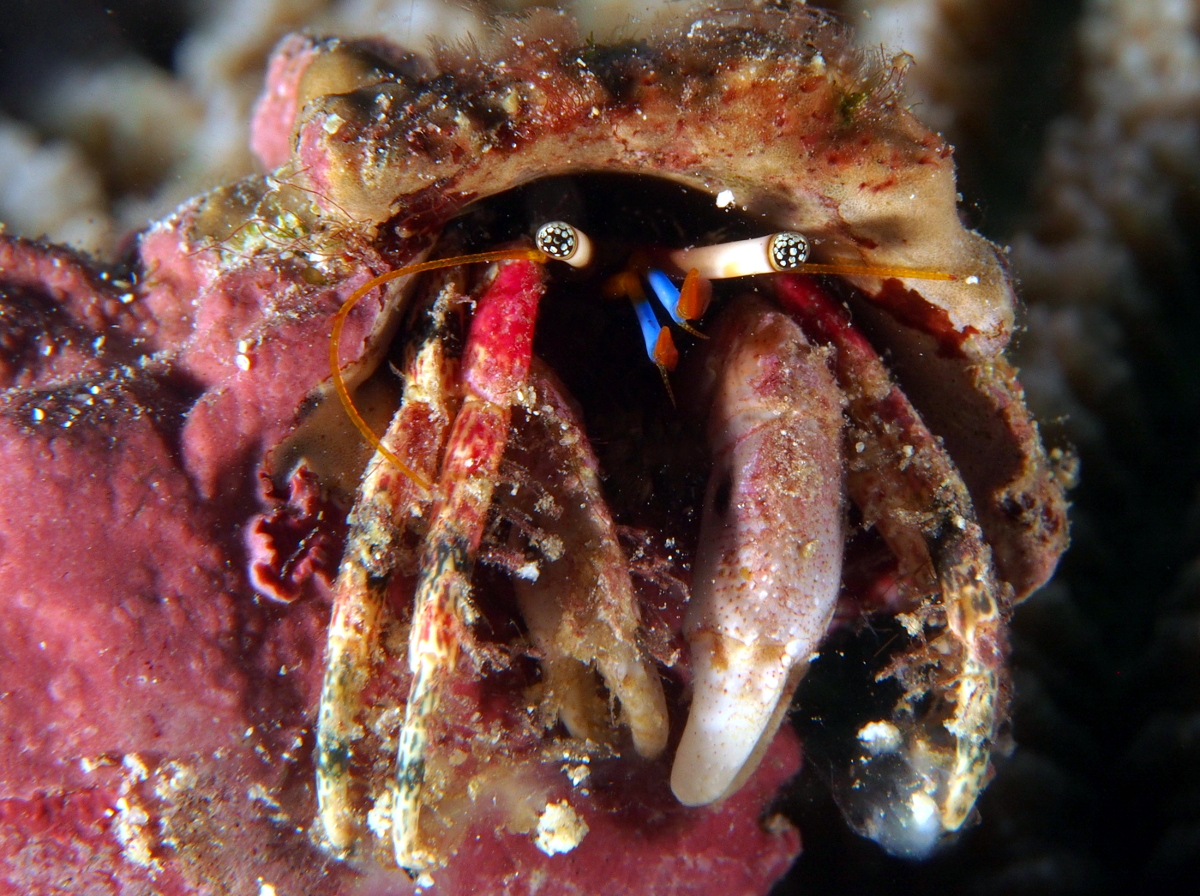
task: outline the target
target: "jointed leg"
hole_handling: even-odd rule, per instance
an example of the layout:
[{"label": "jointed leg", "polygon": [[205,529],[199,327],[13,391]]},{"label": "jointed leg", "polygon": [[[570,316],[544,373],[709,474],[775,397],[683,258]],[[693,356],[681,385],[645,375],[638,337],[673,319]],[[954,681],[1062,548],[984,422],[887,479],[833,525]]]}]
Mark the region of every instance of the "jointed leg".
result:
[{"label": "jointed leg", "polygon": [[[406,523],[421,518],[429,507],[429,496],[408,476],[401,473],[378,451],[369,463],[350,522],[346,549],[335,586],[317,731],[317,791],[320,818],[326,840],[338,851],[347,851],[357,838],[349,766],[354,743],[361,738],[362,693],[381,652],[386,593],[396,567]],[[453,414],[454,396],[443,345],[443,335],[451,309],[462,300],[462,269],[447,269],[427,291],[428,320],[423,343],[417,346],[407,368],[403,402],[383,438],[384,445],[429,482],[436,478],[438,459],[445,442]]]},{"label": "jointed leg", "polygon": [[392,817],[396,864],[412,872],[423,870],[435,861],[420,845],[419,828],[430,723],[439,703],[441,681],[458,659],[457,631],[470,616],[469,581],[507,441],[514,395],[525,383],[531,358],[533,332],[543,285],[541,268],[532,262],[514,261],[501,266],[479,303],[463,358],[463,402],[450,435],[440,476],[429,531],[424,544],[409,646],[409,663],[413,678],[399,739],[397,772]]}]

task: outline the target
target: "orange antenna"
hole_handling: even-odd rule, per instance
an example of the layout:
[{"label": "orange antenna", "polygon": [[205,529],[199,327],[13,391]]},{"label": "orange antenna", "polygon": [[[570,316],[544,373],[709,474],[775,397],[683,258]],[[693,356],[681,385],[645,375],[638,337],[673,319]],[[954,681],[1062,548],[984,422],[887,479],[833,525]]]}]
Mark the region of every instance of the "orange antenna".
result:
[{"label": "orange antenna", "polygon": [[916,269],[867,266],[862,265],[811,263],[802,263],[788,271],[791,273],[826,274],[849,276],[869,276],[885,278],[897,278],[920,279],[938,281],[955,281],[959,279],[957,275],[944,272]]},{"label": "orange antenna", "polygon": [[544,264],[550,256],[535,248],[513,248],[430,260],[402,267],[372,278],[351,293],[334,317],[330,342],[330,365],[334,388],[347,414],[355,426],[372,447],[428,495],[432,493],[432,484],[385,446],[357,410],[341,372],[340,355],[340,341],[345,322],[349,314],[362,298],[377,287],[398,278],[452,266],[508,260],[526,260]]}]

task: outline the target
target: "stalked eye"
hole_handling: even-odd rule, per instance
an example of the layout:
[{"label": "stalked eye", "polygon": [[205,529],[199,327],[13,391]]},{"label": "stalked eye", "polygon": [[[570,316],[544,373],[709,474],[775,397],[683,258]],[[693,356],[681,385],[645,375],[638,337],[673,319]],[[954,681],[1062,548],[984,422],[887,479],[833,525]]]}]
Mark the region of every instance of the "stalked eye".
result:
[{"label": "stalked eye", "polygon": [[[670,256],[672,262],[682,271],[696,269],[700,277],[706,279],[724,279],[772,273],[792,268],[796,265],[778,265],[774,263],[774,245],[779,234],[771,234],[766,236],[675,251]],[[806,248],[808,243],[798,234],[787,234],[804,242]]]},{"label": "stalked eye", "polygon": [[551,258],[565,262],[577,268],[585,267],[590,261],[592,254],[591,241],[579,230],[566,222],[554,221],[542,225],[535,234],[535,246]]},{"label": "stalked eye", "polygon": [[670,261],[681,271],[695,271],[699,279],[717,280],[776,273],[837,274],[835,275],[950,281],[957,279],[955,274],[943,271],[873,265],[839,261],[823,263],[808,263],[809,241],[802,234],[791,231],[783,231],[756,238],[677,250],[669,254]]},{"label": "stalked eye", "polygon": [[809,253],[809,242],[800,232],[784,231],[760,237],[676,251],[671,254],[671,260],[682,270],[697,269],[699,277],[707,279],[722,279],[799,270],[806,263]]},{"label": "stalked eye", "polygon": [[775,270],[781,272],[794,270],[807,261],[809,250],[808,240],[802,235],[795,232],[785,231],[773,235],[768,241],[768,254],[769,262]]}]

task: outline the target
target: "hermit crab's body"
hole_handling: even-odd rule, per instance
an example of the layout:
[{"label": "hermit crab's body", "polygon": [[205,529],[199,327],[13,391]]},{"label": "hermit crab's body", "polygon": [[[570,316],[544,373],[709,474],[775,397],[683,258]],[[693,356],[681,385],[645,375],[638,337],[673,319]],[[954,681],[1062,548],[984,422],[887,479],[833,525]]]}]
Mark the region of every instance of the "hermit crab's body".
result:
[{"label": "hermit crab's body", "polygon": [[[674,754],[671,787],[682,804],[703,806],[735,791],[767,744],[839,609],[899,612],[904,633],[871,673],[895,691],[882,716],[844,733],[843,804],[854,822],[898,853],[921,854],[971,815],[1006,708],[1005,625],[1011,604],[1047,579],[1065,543],[1064,499],[1002,355],[1014,321],[1011,287],[993,246],[960,225],[948,147],[894,104],[887,77],[860,61],[835,27],[802,6],[750,5],[701,11],[685,31],[609,48],[579,39],[562,17],[541,17],[510,31],[483,55],[448,58],[442,75],[364,47],[291,38],[274,63],[279,82],[259,109],[259,123],[294,119],[292,145],[260,139],[259,155],[287,170],[316,228],[373,241],[399,275],[362,286],[337,318],[356,335],[333,345],[337,388],[348,399],[378,364],[402,313],[406,315],[403,398],[360,488],[335,595],[317,738],[321,836],[342,856],[378,836],[392,840],[396,863],[418,873],[452,860],[455,839],[443,829],[459,804],[490,787],[483,754],[456,748],[438,707],[462,694],[464,667],[481,681],[513,667],[512,649],[489,648],[475,560],[505,569],[526,651],[540,662],[532,741],[495,745],[495,755],[515,764],[543,762],[549,744],[581,756]],[[710,334],[684,351],[681,366],[647,334],[647,348],[695,429],[708,428],[703,510],[655,526],[615,512],[583,418],[562,382],[533,357],[543,293],[574,291],[597,303],[629,295],[648,326],[640,278],[673,303],[689,269],[709,278],[766,273],[720,286],[707,321],[673,319]],[[631,576],[630,537],[661,546],[686,539],[690,569],[657,556],[664,592],[689,593],[685,654],[648,631],[646,582]],[[396,600],[413,600],[405,674],[392,670],[402,710],[393,783],[380,782],[381,760],[363,753],[378,739],[380,669],[396,658]],[[406,267],[429,256],[493,249],[572,209],[581,228],[550,231],[547,252],[601,273],[572,273],[542,253],[516,249],[492,271],[460,261],[420,277]],[[683,194],[734,197],[696,221],[667,202],[636,210],[621,188],[588,187],[595,173],[664,178]],[[728,246],[755,246],[775,259],[761,270],[737,270]],[[865,554],[887,557],[888,588],[862,586]],[[662,677],[691,686],[690,715],[664,697]],[[439,234],[457,217],[453,239],[472,246],[438,245]],[[521,187],[514,211],[489,197]],[[812,257],[807,273],[775,273]]]}]

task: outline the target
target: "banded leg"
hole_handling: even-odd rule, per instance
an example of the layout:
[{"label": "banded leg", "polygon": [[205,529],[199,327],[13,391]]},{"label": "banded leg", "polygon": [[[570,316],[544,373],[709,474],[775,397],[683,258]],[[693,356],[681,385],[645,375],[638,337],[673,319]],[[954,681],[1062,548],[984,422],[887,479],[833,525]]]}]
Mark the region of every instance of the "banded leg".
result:
[{"label": "banded leg", "polygon": [[881,739],[860,756],[844,800],[859,807],[866,833],[893,852],[918,856],[928,852],[943,833],[957,830],[969,816],[986,781],[997,722],[1002,713],[1007,684],[1004,661],[1010,589],[995,577],[991,551],[976,520],[971,498],[955,464],[892,379],[875,350],[851,324],[846,311],[809,278],[782,275],[775,286],[783,306],[792,312],[812,339],[835,347],[835,373],[848,399],[851,424],[846,433],[848,495],[861,510],[866,525],[874,525],[897,558],[915,609],[902,617],[910,638],[879,678],[894,678],[903,692],[878,734]]},{"label": "banded leg", "polygon": [[[326,670],[319,707],[317,734],[317,779],[318,815],[327,843],[343,854],[353,846],[357,831],[349,770],[354,744],[361,736],[362,694],[381,651],[386,593],[398,563],[405,523],[423,518],[430,502],[419,486],[377,451],[368,465],[350,521],[347,545],[335,585],[326,654]],[[451,311],[463,298],[462,269],[447,269],[426,293],[423,334],[408,365],[402,404],[382,439],[384,445],[430,482],[436,477],[437,465],[453,415],[454,394],[442,340]]]},{"label": "banded leg", "polygon": [[409,665],[413,676],[400,735],[392,812],[393,844],[397,865],[415,874],[433,865],[437,858],[421,846],[419,829],[430,724],[439,703],[441,682],[458,660],[457,630],[471,617],[469,582],[508,437],[512,405],[528,374],[538,305],[543,291],[542,269],[530,261],[511,261],[501,266],[480,300],[464,353],[462,375],[464,398],[449,437],[429,529],[424,543],[409,645]]}]

